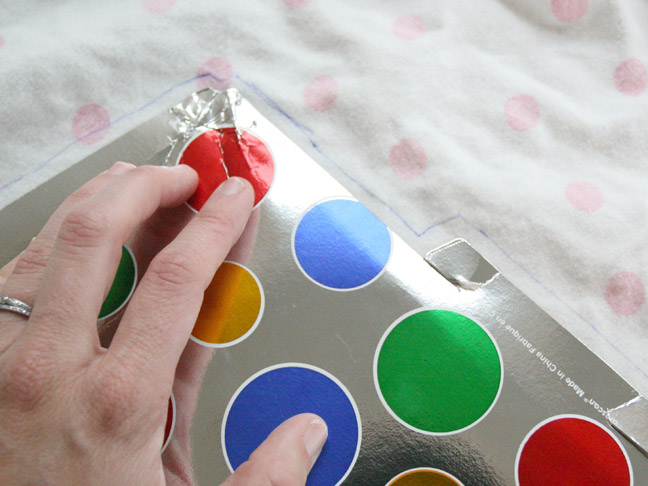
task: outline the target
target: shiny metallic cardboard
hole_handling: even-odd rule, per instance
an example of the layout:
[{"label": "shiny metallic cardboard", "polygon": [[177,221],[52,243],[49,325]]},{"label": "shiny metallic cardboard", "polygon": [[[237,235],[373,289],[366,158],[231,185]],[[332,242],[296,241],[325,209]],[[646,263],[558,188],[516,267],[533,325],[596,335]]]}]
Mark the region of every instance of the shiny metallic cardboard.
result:
[{"label": "shiny metallic cardboard", "polygon": [[[79,172],[86,178],[120,159],[134,162],[174,165],[185,143],[197,132],[229,126],[251,130],[268,145],[276,162],[273,185],[255,214],[256,236],[245,251],[245,264],[261,281],[265,296],[265,312],[257,328],[245,339],[232,346],[203,352],[194,379],[202,382],[195,412],[188,411],[183,418],[189,422],[194,475],[199,485],[218,484],[230,473],[222,452],[221,435],[223,416],[232,396],[248,378],[263,369],[282,363],[305,363],[325,370],[339,379],[354,398],[361,416],[362,436],[359,457],[344,483],[352,485],[384,485],[401,472],[418,467],[434,467],[448,472],[468,486],[515,485],[516,456],[528,432],[545,419],[565,413],[587,416],[605,426],[610,419],[630,460],[635,485],[648,484],[648,460],[644,457],[646,421],[645,414],[635,413],[642,398],[619,376],[518,290],[463,240],[457,240],[422,257],[392,233],[392,252],[384,272],[369,285],[350,292],[333,291],[314,284],[299,270],[290,244],[299,218],[315,203],[334,197],[354,197],[234,91],[219,93],[205,89],[84,160],[64,174],[5,209],[0,215],[2,228],[29,211],[39,213],[33,224],[23,226],[1,258],[6,261],[34,235],[52,208],[78,183]],[[479,423],[460,433],[434,436],[417,433],[394,420],[379,398],[373,373],[376,348],[386,330],[400,317],[418,308],[450,309],[465,315],[486,327],[501,351],[504,375],[501,391],[493,408]]]}]

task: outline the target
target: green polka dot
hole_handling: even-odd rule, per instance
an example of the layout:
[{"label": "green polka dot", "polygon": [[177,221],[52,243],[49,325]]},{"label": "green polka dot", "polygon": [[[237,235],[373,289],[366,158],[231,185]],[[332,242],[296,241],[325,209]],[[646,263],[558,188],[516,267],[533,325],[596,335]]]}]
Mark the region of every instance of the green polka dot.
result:
[{"label": "green polka dot", "polygon": [[126,247],[122,247],[122,256],[117,270],[116,275],[110,290],[100,310],[99,319],[103,318],[117,311],[129,298],[134,288],[136,277],[136,270],[134,258],[130,252]]},{"label": "green polka dot", "polygon": [[497,398],[502,382],[502,369],[499,351],[486,330],[469,318],[451,311],[433,310],[422,310],[406,316],[392,325],[383,338],[375,363],[375,373],[378,388],[385,404],[396,417],[405,424],[423,433],[442,434],[457,432],[475,423],[487,413]]}]

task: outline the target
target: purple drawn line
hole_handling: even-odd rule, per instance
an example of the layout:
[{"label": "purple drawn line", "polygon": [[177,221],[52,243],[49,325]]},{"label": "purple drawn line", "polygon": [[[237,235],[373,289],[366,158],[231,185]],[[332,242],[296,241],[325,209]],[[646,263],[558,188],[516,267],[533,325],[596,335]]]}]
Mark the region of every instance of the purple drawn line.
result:
[{"label": "purple drawn line", "polygon": [[[417,237],[421,237],[431,230],[456,219],[461,219],[474,229],[479,232],[493,244],[504,256],[510,260],[558,301],[564,305],[608,343],[614,349],[640,372],[643,376],[648,378],[648,374],[614,344],[591,322],[584,317],[569,304],[546,286],[529,271],[512,257],[499,245],[483,231],[470,222],[460,213],[431,225],[421,232],[416,231],[394,208],[358,180],[352,176],[322,150],[313,138],[314,131],[290,115],[266,94],[252,83],[245,80],[238,75],[234,77],[256,94],[273,109],[283,116],[304,134],[314,149],[333,165],[345,176],[385,207],[393,214]],[[69,143],[35,169],[3,185],[0,190],[4,189],[18,182],[29,175],[35,174],[82,140],[93,135],[98,132],[106,130],[112,126],[141,112],[178,88],[205,77],[209,77],[217,81],[224,81],[208,73],[205,73],[183,81],[169,88],[153,99],[134,111],[123,115],[111,122],[108,127],[102,127],[86,134],[78,140]]]},{"label": "purple drawn line", "polygon": [[235,75],[236,79],[260,97],[268,105],[287,119],[303,133],[309,140],[311,144],[315,145],[312,138],[314,131],[304,125],[281,108],[278,104],[252,83],[247,81],[239,76]]},{"label": "purple drawn line", "polygon": [[461,219],[491,242],[504,256],[510,260],[558,301],[564,305],[601,337],[616,351],[641,373],[644,377],[648,378],[648,374],[606,337],[596,326],[577,311],[573,307],[545,285],[528,270],[514,259],[507,252],[482,230],[470,222],[460,213],[431,225],[421,232],[416,231],[396,210],[357,179],[350,175],[342,166],[321,150],[319,146],[311,137],[315,132],[289,115],[262,91],[253,84],[237,76],[238,80],[258,95],[265,102],[288,119],[292,123],[306,136],[312,147],[344,175],[390,211],[413,233],[418,237],[421,237],[434,228],[448,223],[456,219]]},{"label": "purple drawn line", "polygon": [[504,249],[491,238],[482,230],[475,227],[475,226],[468,222],[472,226],[494,244],[494,245],[504,256],[510,260],[524,272],[528,275],[538,284],[558,301],[564,305],[579,318],[588,325],[598,334],[614,349],[638,370],[644,377],[648,377],[648,374],[645,372],[633,361],[601,332],[594,324],[587,319],[566,301],[561,298],[552,290],[545,285],[528,270],[507,253]]},{"label": "purple drawn line", "polygon": [[252,83],[244,80],[238,76],[235,78],[256,94],[269,105],[285,117],[304,134],[314,149],[341,172],[345,177],[349,179],[384,206],[391,212],[412,232],[419,237],[436,225],[434,225],[422,233],[418,233],[407,221],[386,202],[357,179],[350,174],[340,165],[323,151],[313,139],[314,132],[309,128],[288,114],[275,102],[270,98],[261,90]]},{"label": "purple drawn line", "polygon": [[26,177],[37,173],[72,147],[80,143],[84,140],[100,132],[106,131],[111,127],[132,116],[144,110],[157,102],[178,88],[204,77],[210,77],[219,80],[208,73],[196,76],[181,82],[166,90],[156,97],[134,111],[123,115],[110,122],[108,126],[101,127],[85,134],[78,139],[69,143],[60,150],[37,167],[31,171],[12,180],[0,187],[0,191],[13,185]]},{"label": "purple drawn line", "polygon": [[600,336],[616,351],[638,370],[644,377],[648,378],[648,374],[641,368],[612,342],[591,322],[587,319],[566,301],[561,298],[552,290],[545,285],[528,270],[511,256],[498,244],[486,234],[486,232],[478,228],[464,218],[467,223],[485,237],[507,258],[530,277],[554,298],[565,306]]}]

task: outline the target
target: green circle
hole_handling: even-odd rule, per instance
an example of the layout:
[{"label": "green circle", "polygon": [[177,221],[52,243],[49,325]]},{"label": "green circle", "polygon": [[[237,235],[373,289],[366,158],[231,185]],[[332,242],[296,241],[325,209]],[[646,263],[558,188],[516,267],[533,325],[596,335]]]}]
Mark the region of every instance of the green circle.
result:
[{"label": "green circle", "polygon": [[100,310],[99,319],[109,316],[118,310],[124,305],[129,298],[135,285],[136,273],[135,260],[131,253],[126,247],[122,247],[122,256],[111,288]]},{"label": "green circle", "polygon": [[483,327],[465,316],[454,312],[441,310],[422,310],[406,316],[392,325],[383,338],[383,344],[379,347],[375,367],[377,386],[385,404],[397,419],[420,432],[434,434],[445,434],[457,432],[472,425],[481,419],[491,408],[498,396],[502,381],[502,366],[499,351],[492,339]]}]

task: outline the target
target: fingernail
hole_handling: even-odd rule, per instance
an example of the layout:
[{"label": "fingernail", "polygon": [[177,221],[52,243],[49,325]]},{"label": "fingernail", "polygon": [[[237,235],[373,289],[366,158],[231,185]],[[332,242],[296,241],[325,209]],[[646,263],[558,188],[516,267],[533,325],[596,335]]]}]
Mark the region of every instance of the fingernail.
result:
[{"label": "fingernail", "polygon": [[116,175],[127,172],[128,171],[136,167],[134,166],[136,165],[129,163],[121,162],[117,162],[106,172],[111,175]]},{"label": "fingernail", "polygon": [[230,196],[235,195],[243,191],[248,184],[244,179],[237,177],[231,177],[225,181],[217,188],[217,192],[223,195]]},{"label": "fingernail", "polygon": [[304,443],[312,464],[316,462],[320,454],[328,435],[328,430],[326,424],[320,419],[315,419],[309,425],[304,434]]},{"label": "fingernail", "polygon": [[188,171],[195,172],[194,168],[186,164],[176,164],[178,165],[170,166],[161,166],[172,171]]}]

